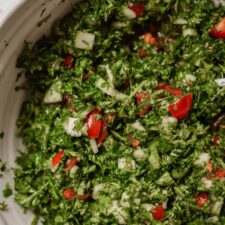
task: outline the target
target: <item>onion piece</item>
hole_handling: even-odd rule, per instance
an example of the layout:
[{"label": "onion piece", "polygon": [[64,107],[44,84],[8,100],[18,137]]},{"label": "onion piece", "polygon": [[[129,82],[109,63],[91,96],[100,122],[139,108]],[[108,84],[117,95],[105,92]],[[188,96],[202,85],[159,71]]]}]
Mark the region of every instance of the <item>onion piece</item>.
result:
[{"label": "onion piece", "polygon": [[207,153],[203,152],[199,155],[198,159],[193,163],[196,165],[204,166],[204,165],[208,163],[210,159],[210,155]]},{"label": "onion piece", "polygon": [[182,18],[178,18],[175,22],[174,20],[174,24],[181,25],[188,24],[188,21]]},{"label": "onion piece", "polygon": [[216,79],[215,81],[219,87],[221,87],[225,86],[225,78],[221,78],[223,79]]},{"label": "onion piece", "polygon": [[78,118],[72,117],[68,117],[66,121],[63,123],[63,127],[66,133],[72,136],[78,137],[82,136],[82,129],[78,130],[76,130],[76,125],[81,122],[80,121]]},{"label": "onion piece", "polygon": [[99,80],[98,78],[95,84],[96,86],[97,87],[103,92],[108,95],[112,97],[114,97],[119,100],[124,100],[129,97],[128,96],[118,91],[114,88],[110,86],[108,82],[106,82],[103,78],[99,78]]},{"label": "onion piece", "polygon": [[91,138],[90,140],[89,138],[90,145],[94,154],[97,154],[99,151],[97,144],[95,139]]},{"label": "onion piece", "polygon": [[195,29],[191,28],[188,28],[183,30],[183,35],[184,37],[189,36],[196,36],[197,35],[197,31]]},{"label": "onion piece", "polygon": [[146,130],[142,124],[138,121],[137,121],[131,125],[133,126],[132,127],[137,130],[142,131],[146,131]]},{"label": "onion piece", "polygon": [[61,102],[63,99],[62,92],[61,94],[62,83],[59,79],[58,81],[54,82],[50,87],[46,93],[43,99],[43,102],[48,104]]},{"label": "onion piece", "polygon": [[90,50],[92,49],[94,44],[95,36],[94,34],[80,31],[79,30],[75,38],[75,47],[81,49],[85,49]]},{"label": "onion piece", "polygon": [[123,12],[124,16],[125,16],[130,19],[135,19],[137,16],[135,12],[127,7],[124,6],[123,8]]},{"label": "onion piece", "polygon": [[113,82],[114,77],[113,76],[112,71],[110,69],[108,64],[104,67],[106,68],[106,72],[108,77],[109,83],[112,87],[114,87]]}]

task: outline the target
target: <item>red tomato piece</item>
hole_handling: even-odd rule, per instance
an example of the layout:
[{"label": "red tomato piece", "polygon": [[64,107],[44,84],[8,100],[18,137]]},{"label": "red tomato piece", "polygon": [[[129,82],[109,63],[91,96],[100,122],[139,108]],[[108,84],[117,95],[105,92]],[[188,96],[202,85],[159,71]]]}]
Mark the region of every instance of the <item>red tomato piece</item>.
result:
[{"label": "red tomato piece", "polygon": [[217,168],[215,172],[215,174],[214,174],[217,179],[221,179],[221,178],[225,177],[225,170],[223,169]]},{"label": "red tomato piece", "polygon": [[163,219],[165,215],[164,209],[162,204],[161,204],[156,207],[152,209],[152,214],[154,219],[159,221],[163,220]]},{"label": "red tomato piece", "polygon": [[101,144],[105,139],[107,136],[108,132],[107,131],[107,127],[106,122],[103,117],[101,120],[101,130],[99,136],[96,141],[98,143],[96,144]]},{"label": "red tomato piece", "polygon": [[178,119],[183,119],[188,116],[189,113],[192,107],[193,99],[192,94],[187,94],[178,101],[175,103],[169,105],[168,108],[172,116],[173,116]]},{"label": "red tomato piece", "polygon": [[[150,96],[147,92],[137,92],[136,95],[136,99],[137,105],[141,104],[143,101],[150,100],[151,97]],[[141,116],[143,116],[151,107],[151,105],[150,104],[146,104],[145,107],[144,105],[140,112],[137,113]]]},{"label": "red tomato piece", "polygon": [[223,18],[219,23],[214,26],[214,27],[209,33],[212,37],[216,38],[220,38],[225,39],[225,18]]},{"label": "red tomato piece", "polygon": [[77,165],[78,163],[77,157],[73,156],[75,157],[72,157],[66,161],[66,169],[63,171],[67,172],[70,171],[73,167]]},{"label": "red tomato piece", "polygon": [[101,131],[101,127],[102,121],[101,123],[101,118],[95,118],[97,117],[101,117],[100,110],[96,108],[96,109],[93,110],[89,113],[84,121],[84,122],[88,124],[87,125],[88,131],[87,129],[88,137],[91,138],[97,138],[99,137],[100,129]]},{"label": "red tomato piece", "polygon": [[175,96],[182,96],[183,95],[182,90],[176,87],[172,87],[168,85],[165,85],[164,89],[171,94]]},{"label": "red tomato piece", "polygon": [[67,68],[70,69],[72,68],[72,63],[73,57],[71,55],[67,55],[65,60],[64,63]]},{"label": "red tomato piece", "polygon": [[145,34],[144,35],[144,39],[145,43],[149,44],[150,46],[154,46],[156,44],[156,40],[152,35],[151,33],[147,33]]},{"label": "red tomato piece", "polygon": [[144,58],[148,56],[148,52],[147,52],[143,49],[139,49],[138,52],[138,56],[139,54],[140,58]]},{"label": "red tomato piece", "polygon": [[134,139],[131,140],[131,144],[133,148],[135,148],[139,146],[140,146],[141,143],[140,140],[134,138]]},{"label": "red tomato piece", "polygon": [[215,147],[218,146],[219,146],[219,137],[218,136],[214,136],[213,139],[213,143]]},{"label": "red tomato piece", "polygon": [[213,171],[213,161],[211,161],[206,165],[205,169],[210,173]]},{"label": "red tomato piece", "polygon": [[76,195],[76,198],[80,200],[81,201],[87,200],[90,196],[90,195],[88,192],[87,194],[81,195]]},{"label": "red tomato piece", "polygon": [[202,193],[194,197],[196,202],[199,207],[205,206],[203,205],[208,202],[208,195],[206,193]]},{"label": "red tomato piece", "polygon": [[155,89],[156,90],[161,90],[166,89],[164,88],[168,85],[166,84],[162,84],[158,85]]},{"label": "red tomato piece", "polygon": [[73,192],[75,191],[71,188],[64,190],[63,195],[67,200],[71,200],[72,199],[76,196],[77,196],[76,192]]},{"label": "red tomato piece", "polygon": [[64,150],[60,151],[52,158],[51,165],[54,167],[58,165],[62,159],[64,155],[64,151],[62,151]]},{"label": "red tomato piece", "polygon": [[130,9],[135,12],[136,16],[138,17],[142,15],[145,11],[144,2],[138,2],[140,3],[130,5],[129,8]]}]

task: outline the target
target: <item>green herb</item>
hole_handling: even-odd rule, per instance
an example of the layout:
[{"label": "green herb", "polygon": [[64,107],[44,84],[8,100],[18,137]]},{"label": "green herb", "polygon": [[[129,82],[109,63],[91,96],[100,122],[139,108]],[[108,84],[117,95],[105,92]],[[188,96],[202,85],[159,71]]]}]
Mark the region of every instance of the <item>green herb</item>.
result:
[{"label": "green herb", "polygon": [[10,183],[6,183],[5,187],[3,191],[3,195],[6,199],[7,198],[12,195],[12,190],[9,184]]},{"label": "green herb", "polygon": [[8,207],[6,203],[3,201],[4,202],[0,202],[0,210],[3,211],[7,210],[7,206]]}]

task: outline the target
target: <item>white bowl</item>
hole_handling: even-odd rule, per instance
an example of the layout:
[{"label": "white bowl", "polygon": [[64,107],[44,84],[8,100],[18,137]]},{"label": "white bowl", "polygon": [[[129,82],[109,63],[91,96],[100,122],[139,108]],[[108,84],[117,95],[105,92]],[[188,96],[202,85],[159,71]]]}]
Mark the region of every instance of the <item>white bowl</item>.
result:
[{"label": "white bowl", "polygon": [[[48,34],[51,28],[52,23],[69,11],[77,0],[53,0],[1,0],[0,5],[0,133],[4,131],[4,137],[0,141],[0,158],[3,162],[7,162],[7,170],[4,174],[4,178],[0,178],[0,202],[5,201],[8,206],[8,210],[0,213],[0,225],[11,225],[15,224],[20,225],[30,225],[33,215],[30,213],[24,214],[22,209],[15,203],[12,197],[4,199],[1,193],[8,181],[13,189],[13,174],[11,168],[16,166],[15,161],[19,149],[23,149],[22,142],[15,134],[16,128],[16,123],[21,107],[26,95],[25,91],[15,91],[15,87],[21,85],[24,81],[24,77],[18,81],[16,81],[19,70],[15,67],[17,59],[23,47],[24,41],[27,40],[33,42],[37,41],[43,34]],[[40,26],[37,26],[37,23],[50,16],[51,15],[49,19]]]}]

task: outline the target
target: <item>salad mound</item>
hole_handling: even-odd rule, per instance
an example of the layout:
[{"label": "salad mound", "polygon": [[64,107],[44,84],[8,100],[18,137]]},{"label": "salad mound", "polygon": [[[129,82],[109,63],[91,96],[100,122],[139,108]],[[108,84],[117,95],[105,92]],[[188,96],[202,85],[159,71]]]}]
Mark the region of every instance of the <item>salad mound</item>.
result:
[{"label": "salad mound", "polygon": [[224,100],[225,46],[225,7],[221,5],[217,7],[209,0],[188,1],[168,0],[146,1],[89,0],[77,3],[72,12],[54,25],[50,36],[44,37],[32,46],[27,42],[18,61],[18,67],[23,68],[27,79],[28,97],[22,108],[18,123],[18,133],[23,139],[26,148],[17,159],[18,167],[15,171],[15,200],[27,210],[32,210],[36,216],[31,224],[36,224],[39,219],[46,225],[60,224],[65,225],[81,224],[85,225],[122,224],[136,225],[149,224],[180,225],[225,224],[225,209],[224,205],[225,191],[225,128]]}]

